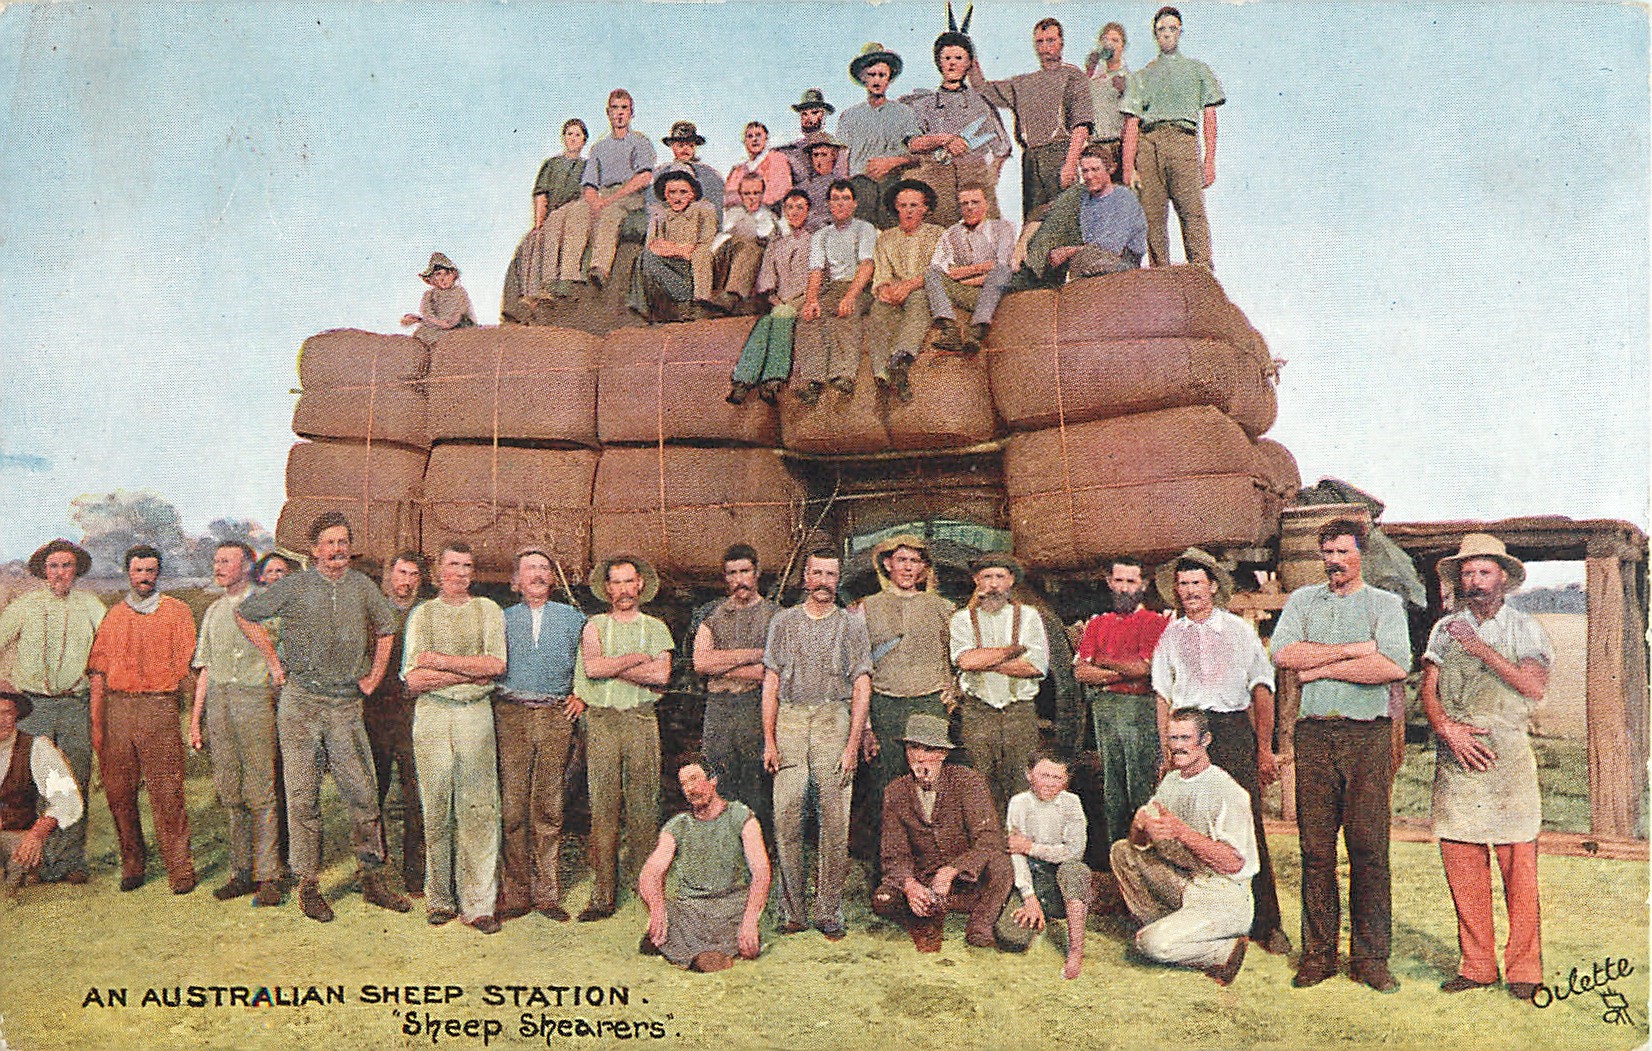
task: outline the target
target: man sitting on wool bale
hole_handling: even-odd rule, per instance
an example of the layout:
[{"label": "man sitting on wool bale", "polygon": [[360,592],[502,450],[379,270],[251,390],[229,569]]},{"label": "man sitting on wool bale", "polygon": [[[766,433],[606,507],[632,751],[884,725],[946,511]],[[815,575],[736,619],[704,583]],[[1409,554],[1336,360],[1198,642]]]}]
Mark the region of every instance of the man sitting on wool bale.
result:
[{"label": "man sitting on wool bale", "polygon": [[718,231],[715,212],[702,198],[701,184],[691,173],[671,169],[655,177],[654,193],[665,205],[652,211],[645,249],[638,257],[638,275],[633,284],[628,306],[651,321],[698,319],[700,304],[708,304],[712,283],[712,244]]},{"label": "man sitting on wool bale", "polygon": [[1059,288],[1066,280],[1110,274],[1139,267],[1147,251],[1146,217],[1133,191],[1113,183],[1110,172],[1111,157],[1105,146],[1094,143],[1083,150],[1079,163],[1080,183],[1063,191],[1049,205],[1041,224],[1028,242],[1025,262],[1010,285],[1012,290],[1041,287]]}]

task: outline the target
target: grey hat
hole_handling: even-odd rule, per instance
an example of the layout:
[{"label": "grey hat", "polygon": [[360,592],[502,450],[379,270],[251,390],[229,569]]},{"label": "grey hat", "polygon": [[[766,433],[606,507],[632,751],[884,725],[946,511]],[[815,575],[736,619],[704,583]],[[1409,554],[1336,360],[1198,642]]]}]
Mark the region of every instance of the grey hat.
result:
[{"label": "grey hat", "polygon": [[1158,592],[1165,603],[1173,609],[1181,609],[1175,587],[1178,563],[1185,560],[1195,562],[1205,569],[1215,587],[1213,601],[1215,606],[1226,609],[1235,589],[1234,581],[1226,569],[1218,563],[1214,556],[1197,547],[1190,547],[1177,557],[1164,563],[1156,573],[1155,581]]},{"label": "grey hat", "polygon": [[833,114],[836,108],[827,102],[821,89],[817,88],[809,88],[804,91],[799,102],[791,107],[795,112],[801,112],[807,109],[816,108],[822,109],[828,114]]},{"label": "grey hat", "polygon": [[903,742],[930,748],[942,749],[950,751],[958,747],[949,739],[949,726],[947,720],[935,715],[920,712],[910,715],[902,738]]}]

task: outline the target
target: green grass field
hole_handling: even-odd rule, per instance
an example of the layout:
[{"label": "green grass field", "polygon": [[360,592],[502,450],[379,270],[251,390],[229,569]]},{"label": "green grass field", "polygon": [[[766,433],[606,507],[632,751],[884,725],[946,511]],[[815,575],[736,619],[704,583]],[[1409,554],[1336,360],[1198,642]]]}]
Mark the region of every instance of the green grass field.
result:
[{"label": "green grass field", "polygon": [[[768,939],[762,959],[713,975],[688,974],[634,952],[646,911],[630,896],[615,919],[593,925],[557,924],[533,915],[488,938],[456,924],[431,930],[419,910],[404,916],[370,908],[352,890],[346,831],[337,800],[329,800],[325,886],[339,913],[331,925],[307,921],[292,902],[276,910],[213,901],[208,891],[224,880],[223,821],[214,804],[203,758],[190,761],[191,822],[202,887],[186,898],[170,895],[154,858],[148,885],[128,895],[117,892],[114,837],[101,793],[93,795],[90,886],[36,886],[0,903],[0,939],[10,960],[0,974],[0,1049],[23,1051],[170,1048],[357,1048],[482,1047],[486,1021],[501,1026],[486,1047],[609,1046],[630,1042],[694,1048],[1050,1048],[1445,1047],[1468,1038],[1481,1048],[1629,1048],[1647,1039],[1647,867],[1639,863],[1545,857],[1541,864],[1546,982],[1564,985],[1573,966],[1587,975],[1597,960],[1626,958],[1633,972],[1611,985],[1628,1002],[1632,1025],[1602,1021],[1607,1008],[1600,993],[1579,993],[1539,1011],[1492,990],[1445,996],[1436,988],[1456,967],[1455,924],[1437,853],[1431,844],[1394,843],[1394,971],[1403,987],[1383,997],[1340,977],[1306,992],[1290,988],[1290,962],[1253,950],[1234,986],[1223,990],[1195,972],[1142,965],[1126,958],[1126,929],[1116,917],[1092,922],[1084,973],[1074,982],[1060,982],[1061,951],[1048,939],[1022,957],[964,947],[961,915],[950,920],[944,952],[920,958],[902,932],[872,918],[859,869],[850,877],[850,937],[833,945],[814,933]],[[207,986],[269,987],[272,999],[292,1000],[309,987],[343,987],[343,1002],[305,1006],[164,1006],[176,987]],[[398,1007],[364,1002],[362,987],[410,985],[461,989],[453,1002]],[[1275,837],[1274,853],[1289,932],[1297,925],[1298,860],[1294,838]],[[488,986],[563,987],[561,1007],[547,990],[543,1008],[485,1003]],[[410,1010],[462,1023],[458,1033],[406,1033]],[[574,1006],[574,989],[623,987],[628,1003]],[[577,862],[566,902],[576,911],[588,895],[589,877]],[[106,1000],[111,989],[125,989],[126,1007],[84,1006],[92,989]],[[577,1035],[579,1022],[607,1025],[600,1035]],[[544,1035],[542,1015],[571,1029]],[[141,1004],[150,988],[161,1003]]]}]

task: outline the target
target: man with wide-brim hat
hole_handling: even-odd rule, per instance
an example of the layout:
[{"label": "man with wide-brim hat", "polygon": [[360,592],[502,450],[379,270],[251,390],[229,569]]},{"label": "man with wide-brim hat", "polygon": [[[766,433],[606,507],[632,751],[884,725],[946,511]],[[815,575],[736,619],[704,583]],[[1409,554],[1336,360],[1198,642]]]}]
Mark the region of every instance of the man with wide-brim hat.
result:
[{"label": "man with wide-brim hat", "polygon": [[873,547],[872,559],[881,589],[862,602],[873,659],[868,778],[865,796],[867,820],[860,825],[868,829],[875,852],[881,821],[881,800],[886,786],[906,771],[900,739],[912,715],[923,712],[944,719],[957,702],[948,648],[953,604],[940,594],[927,539],[908,533],[886,536]]},{"label": "man with wide-brim hat", "polygon": [[942,234],[941,228],[926,220],[936,201],[936,193],[927,183],[903,178],[884,190],[885,206],[897,216],[897,225],[879,233],[874,252],[872,287],[874,301],[869,312],[867,345],[874,377],[880,387],[888,387],[902,401],[912,400],[909,370],[922,347],[931,319],[928,298],[923,285]]},{"label": "man with wide-brim hat", "polygon": [[669,148],[672,156],[653,170],[654,182],[647,186],[643,199],[650,208],[664,205],[657,187],[659,175],[669,171],[683,171],[693,175],[699,185],[700,199],[712,207],[720,223],[727,190],[722,177],[715,168],[700,159],[697,149],[708,141],[698,133],[697,126],[693,121],[678,120],[671,125],[671,134],[661,139]]},{"label": "man with wide-brim hat", "polygon": [[638,257],[639,280],[633,285],[630,307],[654,320],[668,320],[665,303],[677,304],[677,312],[690,303],[708,303],[713,289],[713,245],[719,229],[716,210],[703,200],[703,186],[694,173],[672,165],[655,175],[652,193],[660,203],[651,208],[645,249]]},{"label": "man with wide-brim hat", "polygon": [[882,839],[882,879],[872,894],[872,911],[907,928],[920,953],[940,950],[943,919],[948,911],[967,912],[966,943],[976,947],[994,947],[994,925],[1015,881],[999,811],[995,809],[987,779],[976,769],[945,761],[956,746],[949,738],[947,720],[921,711],[910,716],[902,738],[909,773],[893,781],[884,793]]},{"label": "man with wide-brim hat", "polygon": [[[66,758],[76,786],[83,797],[90,780],[92,756],[87,661],[106,608],[92,593],[74,588],[75,581],[91,570],[92,557],[81,545],[59,537],[41,546],[28,559],[29,573],[44,580],[47,586],[21,593],[0,612],[0,649],[16,644],[12,677],[16,691],[24,695],[33,711],[19,718],[19,730],[53,743]],[[88,873],[85,851],[86,822],[77,821],[59,828],[47,838],[44,858],[36,873],[43,882],[85,883]]]},{"label": "man with wide-brim hat", "polygon": [[866,88],[866,100],[846,110],[838,119],[837,134],[848,146],[847,165],[857,198],[857,216],[884,230],[895,225],[895,214],[884,207],[884,191],[894,174],[916,163],[906,144],[923,130],[910,106],[887,97],[890,84],[903,68],[900,56],[876,43],[868,43],[849,66],[850,77]]},{"label": "man with wide-brim hat", "polygon": [[35,736],[19,729],[20,721],[32,714],[32,701],[9,682],[0,679],[0,872],[7,887],[19,886],[27,874],[42,865],[46,845],[51,835],[60,829],[74,826],[83,814],[83,800],[64,755],[48,738]]},{"label": "man with wide-brim hat", "polygon": [[[826,116],[835,112],[835,107],[826,101],[823,91],[818,88],[809,88],[803,92],[798,103],[791,105],[799,117],[801,135],[797,140],[778,149],[790,160],[794,187],[811,169],[808,141],[813,134],[823,131],[824,120]],[[847,178],[846,154],[840,153],[834,163],[833,177]]]},{"label": "man with wide-brim hat", "polygon": [[652,850],[658,834],[660,745],[655,703],[670,679],[673,642],[669,629],[661,620],[641,612],[640,605],[656,597],[660,578],[650,564],[636,555],[611,555],[596,562],[588,582],[593,595],[611,609],[586,621],[575,669],[574,694],[586,705],[587,771],[591,810],[590,859],[595,883],[590,902],[578,918],[583,923],[614,915],[619,884],[619,814],[623,794],[628,848],[627,871],[635,875]]},{"label": "man with wide-brim hat", "polygon": [[1024,569],[1012,555],[991,552],[970,561],[976,591],[967,606],[954,614],[950,623],[950,654],[961,675],[961,738],[974,766],[986,776],[998,814],[1004,816],[1009,798],[1026,789],[1027,757],[1040,745],[1035,699],[1049,666],[1049,643],[1042,618],[1036,608],[1012,601],[1010,592],[1024,580]]},{"label": "man with wide-brim hat", "polygon": [[670,146],[680,143],[687,143],[697,147],[705,144],[707,140],[697,132],[697,127],[694,122],[683,120],[672,123],[670,134],[660,139],[665,145]]},{"label": "man with wide-brim hat", "polygon": [[793,188],[808,194],[810,210],[804,229],[811,233],[830,223],[829,196],[830,187],[836,180],[848,178],[844,173],[847,146],[839,139],[826,131],[812,131],[799,141],[797,152],[802,158],[802,170],[793,169]]},{"label": "man with wide-brim hat", "polygon": [[1437,739],[1432,819],[1458,921],[1461,961],[1456,975],[1441,984],[1442,991],[1455,992],[1493,985],[1498,979],[1489,856],[1494,849],[1502,875],[1509,928],[1503,963],[1504,986],[1515,999],[1530,1000],[1542,978],[1536,840],[1542,821],[1535,757],[1528,737],[1531,716],[1544,695],[1553,659],[1552,643],[1535,619],[1504,601],[1525,579],[1525,566],[1496,538],[1482,532],[1465,535],[1458,553],[1438,561],[1439,577],[1451,585],[1457,609],[1435,624],[1423,655],[1422,704]]},{"label": "man with wide-brim hat", "polygon": [[1157,727],[1163,758],[1160,770],[1167,773],[1173,768],[1168,729],[1172,710],[1196,708],[1206,712],[1211,740],[1208,749],[1211,762],[1226,771],[1249,794],[1260,869],[1251,880],[1254,909],[1249,937],[1269,952],[1280,955],[1290,952],[1290,940],[1281,927],[1277,890],[1264,828],[1262,789],[1278,779],[1278,763],[1274,750],[1274,671],[1254,627],[1225,608],[1234,590],[1232,577],[1213,555],[1195,546],[1160,568],[1156,580],[1161,595],[1180,614],[1161,633],[1151,659],[1151,683],[1157,698]]}]

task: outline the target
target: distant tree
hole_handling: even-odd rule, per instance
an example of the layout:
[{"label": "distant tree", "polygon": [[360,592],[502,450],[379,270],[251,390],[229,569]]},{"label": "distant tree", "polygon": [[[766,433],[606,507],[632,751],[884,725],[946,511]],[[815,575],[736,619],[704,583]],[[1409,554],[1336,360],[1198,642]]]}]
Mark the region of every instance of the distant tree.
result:
[{"label": "distant tree", "polygon": [[110,493],[77,497],[71,503],[71,518],[82,531],[82,544],[93,557],[92,576],[108,577],[122,575],[122,557],[129,547],[143,542],[161,550],[169,575],[196,575],[198,571],[194,539],[183,533],[178,510],[169,502],[154,492],[117,490]]},{"label": "distant tree", "polygon": [[[214,550],[217,544],[228,541],[244,541],[261,555],[274,547],[274,536],[258,522],[246,519],[218,518],[208,524],[208,536],[202,539]],[[210,562],[211,553],[210,549],[206,554]]]}]

